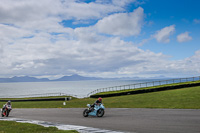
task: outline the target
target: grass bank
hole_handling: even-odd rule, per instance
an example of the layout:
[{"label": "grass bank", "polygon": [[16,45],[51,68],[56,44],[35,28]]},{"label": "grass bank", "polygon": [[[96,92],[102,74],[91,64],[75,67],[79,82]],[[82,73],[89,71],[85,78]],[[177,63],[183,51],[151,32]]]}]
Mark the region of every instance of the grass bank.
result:
[{"label": "grass bank", "polygon": [[[191,87],[179,89],[163,91],[133,95],[119,96],[115,97],[103,98],[103,102],[106,108],[162,108],[183,109],[200,109],[200,86],[196,86],[198,87]],[[72,100],[68,101],[66,101],[66,105],[62,105],[64,101],[43,101],[23,102],[12,102],[13,109],[14,108],[86,108],[86,104],[89,103],[93,103],[97,99],[95,98],[83,98],[85,99],[72,98]],[[1,106],[5,102],[0,102]]]},{"label": "grass bank", "polygon": [[39,125],[26,123],[20,123],[12,121],[0,121],[0,133],[78,133],[77,131],[73,130],[68,130],[70,131],[64,130],[58,130],[58,128],[54,127],[44,127]]},{"label": "grass bank", "polygon": [[[161,108],[180,109],[200,109],[200,87],[189,87],[191,88],[178,89],[174,90],[170,90],[166,91],[149,93],[134,95],[123,96],[117,97],[113,97],[103,100],[108,103],[106,105],[106,106],[118,108],[127,108],[125,107],[132,108]],[[107,102],[107,100],[111,101],[113,102]]]}]

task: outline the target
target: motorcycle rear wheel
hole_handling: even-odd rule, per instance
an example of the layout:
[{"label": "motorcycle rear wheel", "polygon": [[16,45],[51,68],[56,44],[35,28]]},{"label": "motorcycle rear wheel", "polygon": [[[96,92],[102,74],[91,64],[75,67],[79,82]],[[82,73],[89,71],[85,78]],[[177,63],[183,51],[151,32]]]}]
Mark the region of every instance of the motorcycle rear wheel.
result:
[{"label": "motorcycle rear wheel", "polygon": [[89,110],[87,109],[86,109],[83,111],[83,115],[84,117],[88,117]]}]

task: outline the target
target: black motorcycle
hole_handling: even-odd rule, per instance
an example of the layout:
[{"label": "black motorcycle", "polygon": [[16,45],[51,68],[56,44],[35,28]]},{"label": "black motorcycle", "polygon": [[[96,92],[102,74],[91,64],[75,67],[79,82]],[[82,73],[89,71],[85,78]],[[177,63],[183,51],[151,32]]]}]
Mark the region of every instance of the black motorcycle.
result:
[{"label": "black motorcycle", "polygon": [[6,105],[4,109],[1,109],[1,114],[3,118],[5,116],[8,117],[10,112],[12,109],[11,105]]}]

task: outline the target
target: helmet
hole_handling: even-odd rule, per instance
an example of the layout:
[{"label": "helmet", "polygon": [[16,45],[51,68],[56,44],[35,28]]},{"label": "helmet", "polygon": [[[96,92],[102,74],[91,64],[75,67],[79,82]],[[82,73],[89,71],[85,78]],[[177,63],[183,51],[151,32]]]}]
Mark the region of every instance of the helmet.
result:
[{"label": "helmet", "polygon": [[100,97],[97,99],[101,102],[102,102],[102,98]]},{"label": "helmet", "polygon": [[9,105],[11,105],[11,101],[10,100],[6,103]]}]

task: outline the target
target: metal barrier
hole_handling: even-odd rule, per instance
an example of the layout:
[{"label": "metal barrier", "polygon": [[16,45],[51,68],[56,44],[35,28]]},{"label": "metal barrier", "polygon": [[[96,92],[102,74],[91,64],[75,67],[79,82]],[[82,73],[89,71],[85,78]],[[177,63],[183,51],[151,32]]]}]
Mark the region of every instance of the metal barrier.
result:
[{"label": "metal barrier", "polygon": [[44,97],[57,96],[68,96],[77,97],[77,95],[68,94],[64,93],[45,93],[43,94],[35,94],[21,95],[16,95],[1,97],[2,98],[20,98],[33,97]]},{"label": "metal barrier", "polygon": [[136,89],[140,88],[151,87],[155,86],[164,85],[176,83],[180,83],[192,81],[198,81],[200,80],[200,76],[196,77],[183,78],[173,79],[164,80],[156,81],[149,82],[139,83],[126,85],[116,86],[104,88],[101,88],[93,91],[87,94],[87,98],[88,97],[91,95],[102,92],[117,91],[121,90]]}]

